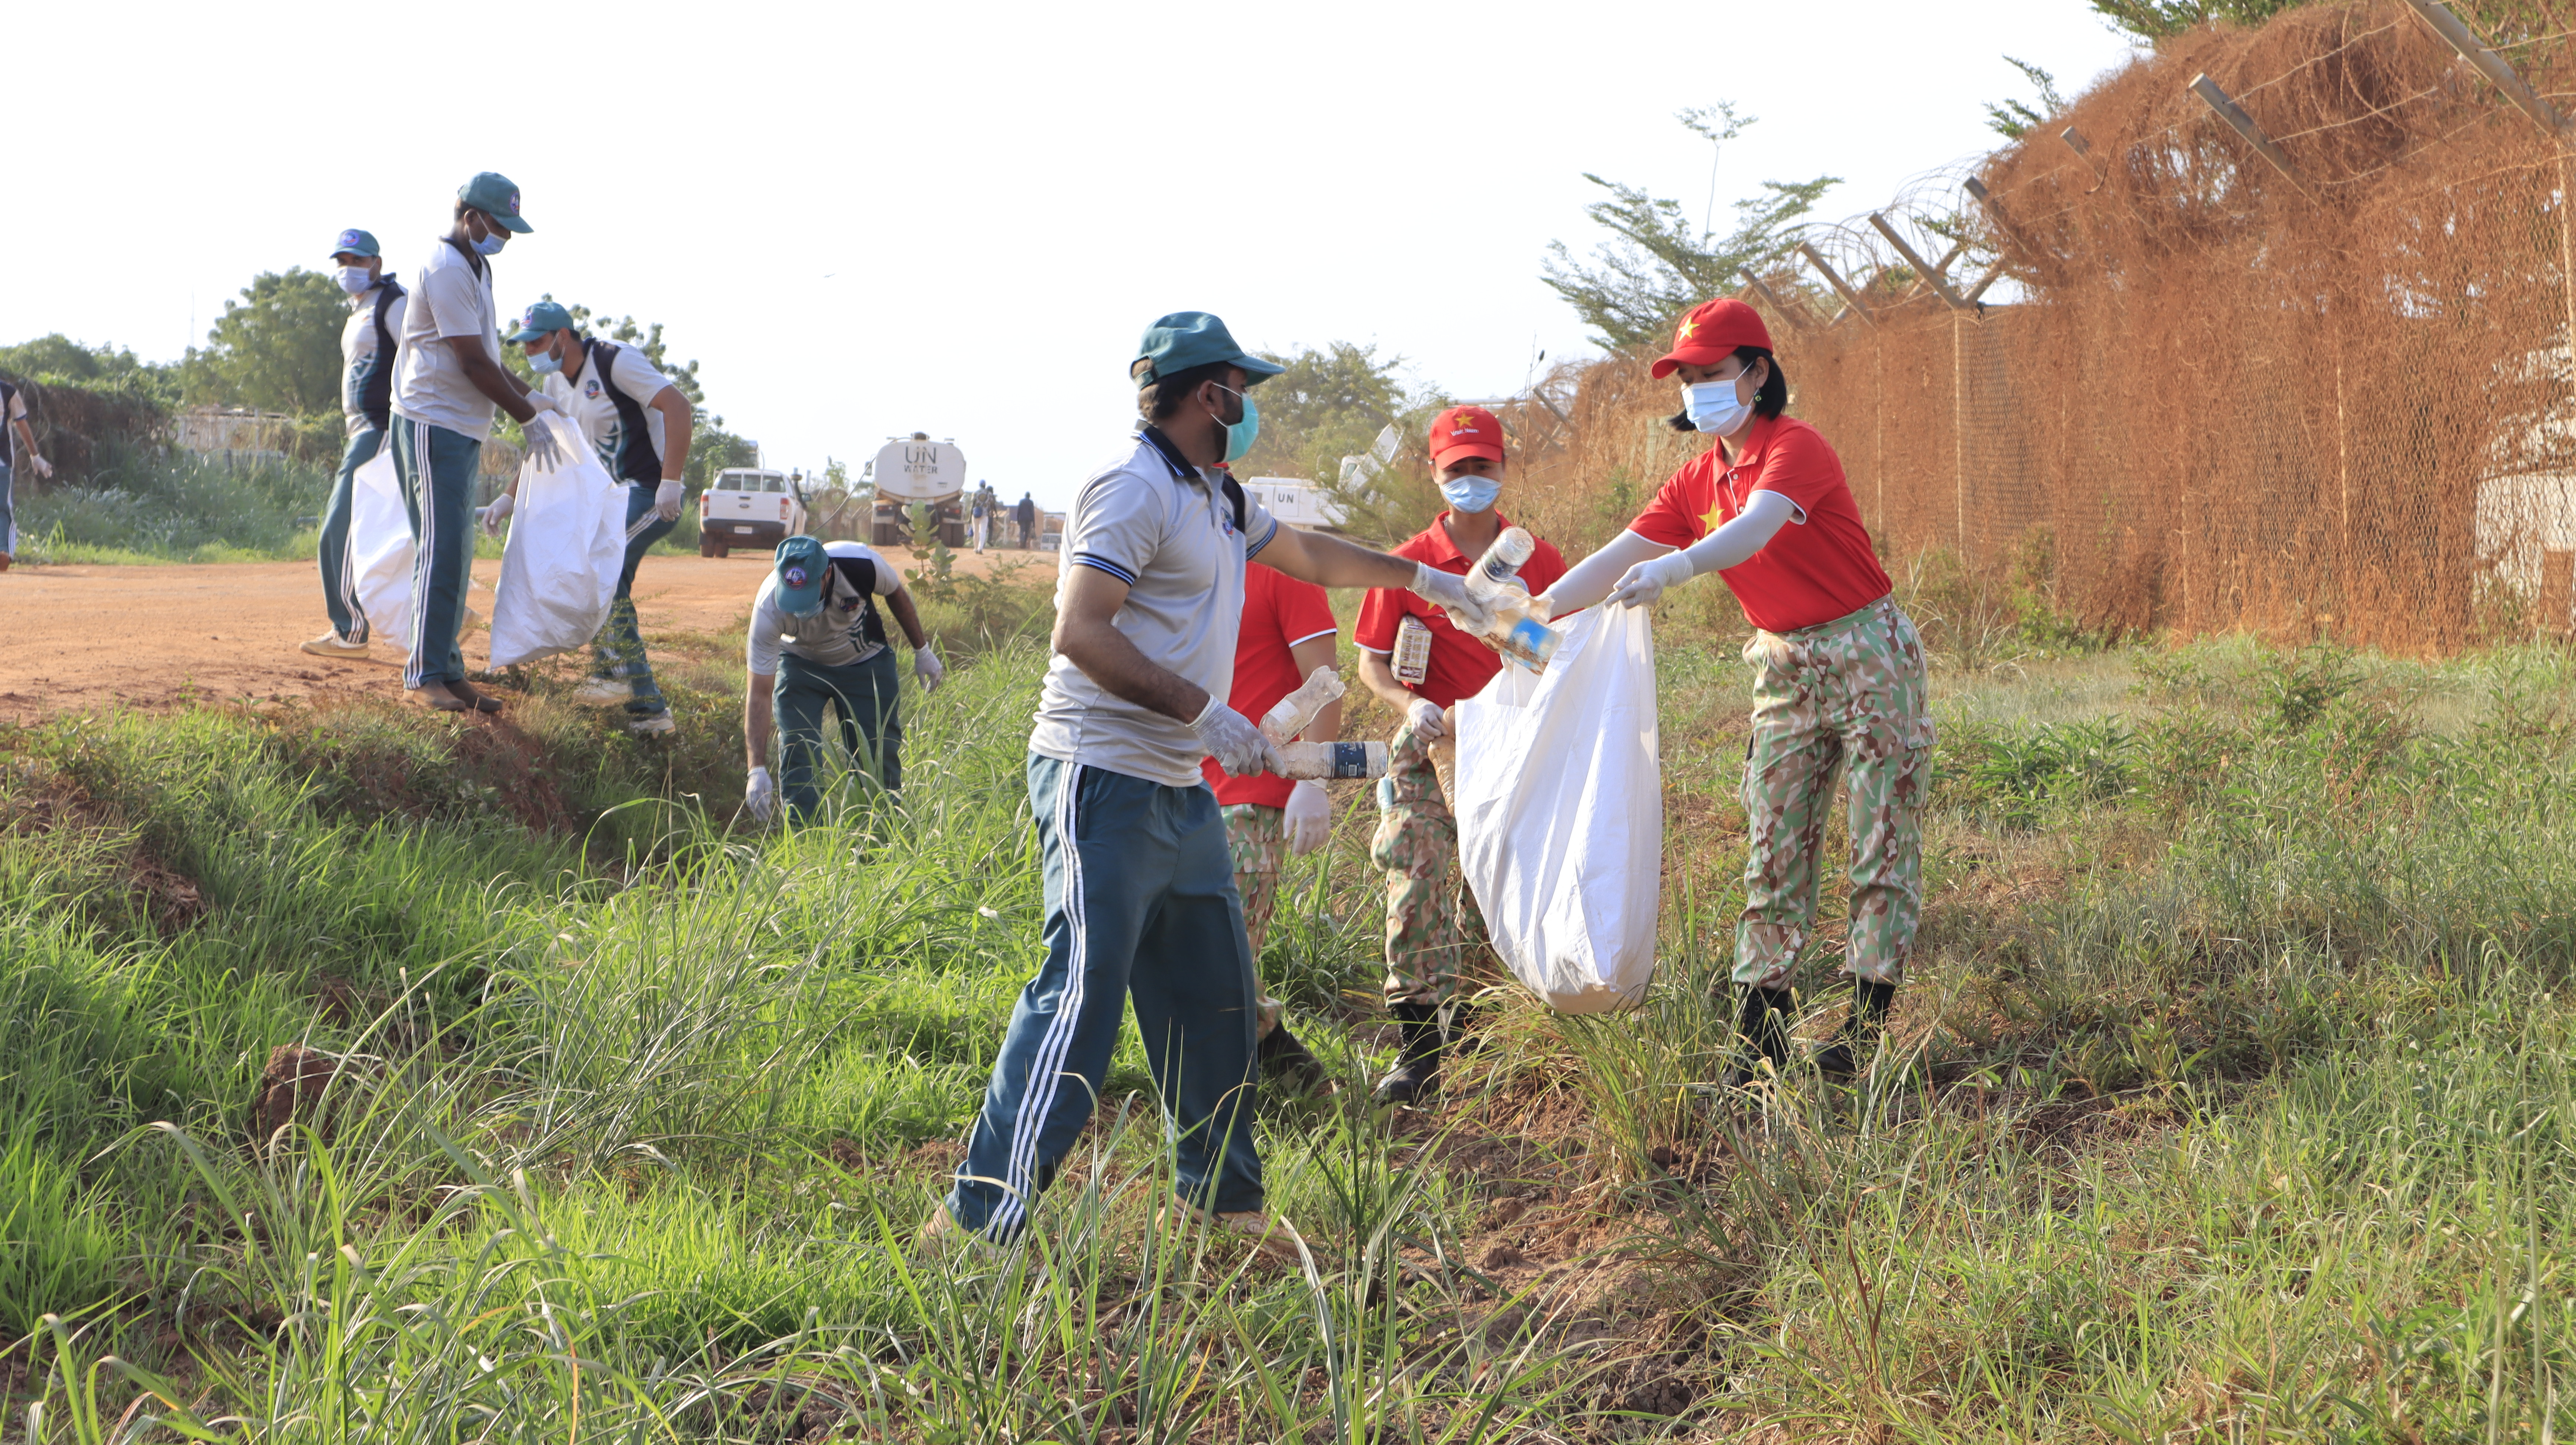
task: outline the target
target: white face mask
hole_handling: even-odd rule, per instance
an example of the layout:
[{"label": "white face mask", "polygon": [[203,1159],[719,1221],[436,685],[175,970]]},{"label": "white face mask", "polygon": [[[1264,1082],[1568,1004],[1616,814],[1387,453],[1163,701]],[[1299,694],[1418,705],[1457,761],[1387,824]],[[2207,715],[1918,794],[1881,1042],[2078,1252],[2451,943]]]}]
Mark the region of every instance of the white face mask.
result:
[{"label": "white face mask", "polygon": [[1682,388],[1684,410],[1697,431],[1717,436],[1729,436],[1743,425],[1752,410],[1751,403],[1737,399],[1736,378],[1686,386]]},{"label": "white face mask", "polygon": [[362,294],[376,285],[376,277],[368,268],[357,266],[342,266],[337,269],[336,280],[343,290],[352,295]]}]

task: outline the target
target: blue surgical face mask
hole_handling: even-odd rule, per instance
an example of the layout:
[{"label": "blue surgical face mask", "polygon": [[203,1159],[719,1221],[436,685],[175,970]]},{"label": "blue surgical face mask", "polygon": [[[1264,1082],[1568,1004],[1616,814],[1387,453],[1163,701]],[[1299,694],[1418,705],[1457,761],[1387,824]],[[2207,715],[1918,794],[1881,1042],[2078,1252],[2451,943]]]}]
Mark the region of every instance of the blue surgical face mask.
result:
[{"label": "blue surgical face mask", "polygon": [[491,226],[485,236],[473,242],[473,248],[480,256],[489,257],[499,254],[507,243],[509,235],[507,230],[495,224]]},{"label": "blue surgical face mask", "polygon": [[1219,387],[1242,400],[1242,419],[1227,425],[1227,437],[1224,461],[1230,464],[1247,454],[1255,443],[1259,433],[1259,415],[1257,406],[1248,392],[1234,392],[1229,388]]},{"label": "blue surgical face mask", "polygon": [[1470,474],[1461,474],[1439,484],[1439,490],[1454,510],[1469,513],[1481,513],[1492,507],[1499,494],[1499,480],[1493,477]]},{"label": "blue surgical face mask", "polygon": [[337,269],[335,279],[342,289],[350,295],[362,294],[376,285],[376,278],[369,269],[361,266],[342,266]]},{"label": "blue surgical face mask", "polygon": [[549,351],[529,353],[527,359],[531,372],[540,377],[557,374],[561,371],[563,363],[550,349]]},{"label": "blue surgical face mask", "polygon": [[1718,436],[1730,435],[1743,425],[1752,408],[1750,403],[1737,399],[1736,378],[1682,387],[1684,409],[1696,431]]}]

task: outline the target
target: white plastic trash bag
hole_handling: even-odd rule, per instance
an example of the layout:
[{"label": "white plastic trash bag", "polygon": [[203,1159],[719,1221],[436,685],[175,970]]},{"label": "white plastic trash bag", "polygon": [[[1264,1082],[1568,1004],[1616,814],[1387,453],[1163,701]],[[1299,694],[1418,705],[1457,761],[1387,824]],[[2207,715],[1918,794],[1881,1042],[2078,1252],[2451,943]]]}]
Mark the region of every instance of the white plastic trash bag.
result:
[{"label": "white plastic trash bag", "polygon": [[367,620],[370,642],[406,654],[411,644],[411,598],[414,551],[412,531],[402,495],[389,433],[371,460],[356,470],[353,483],[347,565],[355,571],[358,602]]},{"label": "white plastic trash bag", "polygon": [[1483,692],[1456,705],[1455,811],[1462,867],[1497,951],[1519,979],[1561,1012],[1579,1014],[1634,1007],[1642,1002],[1654,971],[1661,861],[1662,808],[1651,626],[1646,609],[1594,607],[1561,624],[1563,644],[1541,674],[1509,663]]},{"label": "white plastic trash bag", "polygon": [[608,474],[575,426],[557,413],[540,412],[529,424],[548,428],[567,463],[543,469],[532,459],[523,465],[511,517],[490,629],[490,665],[496,668],[545,658],[590,645],[608,617],[625,552],[625,489]]}]

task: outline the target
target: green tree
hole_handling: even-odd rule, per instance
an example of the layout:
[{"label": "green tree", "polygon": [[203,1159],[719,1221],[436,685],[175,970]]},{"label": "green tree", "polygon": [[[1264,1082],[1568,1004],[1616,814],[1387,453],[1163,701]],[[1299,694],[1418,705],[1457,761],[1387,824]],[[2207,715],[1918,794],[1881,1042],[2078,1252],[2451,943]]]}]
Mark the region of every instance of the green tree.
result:
[{"label": "green tree", "polygon": [[2090,8],[2137,39],[2153,43],[2215,21],[2257,27],[2271,17],[2308,0],[2089,0]]},{"label": "green tree", "polygon": [[108,345],[90,348],[57,333],[0,349],[0,375],[52,385],[71,385],[94,391],[132,394],[164,406],[178,403],[180,390],[178,368],[170,364],[141,362],[131,350]]},{"label": "green tree", "polygon": [[[1793,226],[1839,178],[1827,175],[1801,182],[1763,181],[1760,194],[1734,202],[1735,228],[1721,238],[1710,224],[1715,202],[1699,227],[1690,225],[1679,201],[1655,197],[1645,190],[1586,173],[1584,178],[1610,192],[1612,198],[1590,204],[1586,213],[1615,237],[1595,248],[1593,265],[1579,263],[1563,241],[1551,243],[1542,278],[1596,331],[1591,340],[1609,350],[1624,351],[1662,344],[1676,318],[1701,301],[1739,289],[1742,269],[1763,270],[1795,241]],[[1755,118],[1737,116],[1728,104],[1680,112],[1679,122],[1717,147],[1736,138]]]},{"label": "green tree", "polygon": [[297,266],[283,273],[260,273],[209,330],[206,349],[190,348],[180,365],[182,399],[191,404],[231,405],[298,414],[337,411],[343,394],[339,334],[349,314],[347,295],[329,278]]},{"label": "green tree", "polygon": [[1238,476],[1271,475],[1330,481],[1338,476],[1342,457],[1366,451],[1379,432],[1417,403],[1400,377],[1401,356],[1378,359],[1375,347],[1335,341],[1324,348],[1266,357],[1287,369],[1254,392],[1261,416],[1260,436],[1252,450],[1233,467]]},{"label": "green tree", "polygon": [[1989,128],[2009,139],[2018,139],[2065,108],[2065,101],[2056,88],[2053,74],[2043,68],[2007,55],[2002,58],[2022,73],[2035,87],[2039,104],[2035,107],[2018,99],[1985,104]]}]

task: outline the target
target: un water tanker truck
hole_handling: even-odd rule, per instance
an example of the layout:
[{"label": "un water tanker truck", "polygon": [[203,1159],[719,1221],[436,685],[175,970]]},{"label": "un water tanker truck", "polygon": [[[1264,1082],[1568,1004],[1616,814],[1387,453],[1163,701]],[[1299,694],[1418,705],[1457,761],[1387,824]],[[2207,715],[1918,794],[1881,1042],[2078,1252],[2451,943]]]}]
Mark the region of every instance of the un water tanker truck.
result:
[{"label": "un water tanker truck", "polygon": [[942,541],[954,548],[965,544],[965,500],[967,469],[963,454],[951,440],[934,441],[919,431],[907,437],[891,438],[869,465],[869,476],[875,486],[871,538],[873,546],[928,545],[930,539],[912,537],[911,507],[926,506]]}]

